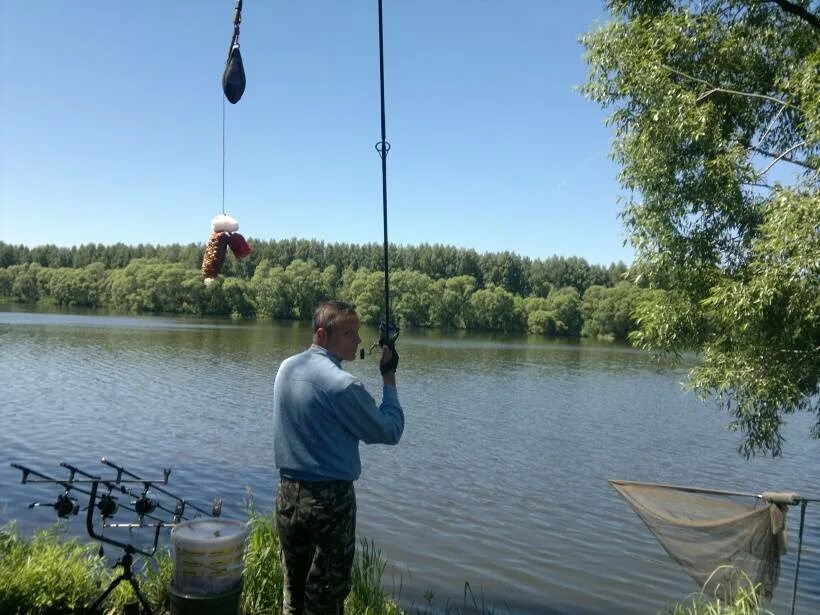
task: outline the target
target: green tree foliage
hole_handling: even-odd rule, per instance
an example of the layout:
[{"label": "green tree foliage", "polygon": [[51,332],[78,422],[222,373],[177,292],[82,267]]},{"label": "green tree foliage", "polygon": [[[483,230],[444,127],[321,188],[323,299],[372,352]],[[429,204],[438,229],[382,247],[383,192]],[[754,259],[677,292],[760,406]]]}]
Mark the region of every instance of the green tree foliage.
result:
[{"label": "green tree foliage", "polygon": [[507,331],[519,330],[523,328],[523,310],[516,303],[514,295],[505,289],[491,285],[484,289],[478,290],[471,295],[467,308],[467,328]]},{"label": "green tree foliage", "polygon": [[430,308],[431,306],[433,282],[428,275],[416,271],[401,270],[390,273],[391,308],[392,317],[401,325],[413,327],[428,326],[431,320]]},{"label": "green tree foliage", "polygon": [[[613,156],[621,167],[620,180],[628,194],[622,215],[638,255],[634,267],[643,285],[668,291],[652,293],[639,306],[640,333],[634,338],[641,346],[663,352],[700,351],[703,360],[689,380],[700,393],[722,399],[732,416],[731,427],[743,433],[742,453],[780,454],[783,442],[780,429],[785,414],[803,410],[820,415],[820,328],[818,324],[820,207],[818,203],[820,153],[820,3],[816,0],[609,0],[613,20],[582,38],[590,71],[584,93],[613,112],[608,121],[615,129]],[[820,418],[812,433],[820,438]]]},{"label": "green tree foliage", "polygon": [[326,278],[312,262],[306,262],[300,259],[295,259],[284,270],[285,278],[290,297],[291,311],[289,317],[298,320],[305,320],[310,319],[316,306],[320,301],[331,298],[332,290],[328,285]]},{"label": "green tree foliage", "polygon": [[556,334],[562,336],[580,336],[583,323],[581,309],[581,299],[577,289],[570,286],[555,291],[547,297],[547,312],[551,314],[555,321]]},{"label": "green tree foliage", "polygon": [[527,314],[527,326],[528,332],[537,335],[556,335],[557,329],[555,318],[549,310],[536,310]]},{"label": "green tree foliage", "polygon": [[[220,276],[208,285],[204,284],[199,270],[153,258],[132,260],[125,268],[106,269],[98,260],[82,268],[47,268],[35,263],[0,268],[0,297],[23,303],[46,303],[67,307],[104,307],[127,312],[169,313],[294,320],[309,320],[316,305],[323,300],[339,296],[355,304],[364,324],[378,324],[383,318],[384,272],[347,267],[340,275],[334,264],[320,270],[313,262],[296,259],[283,268],[264,259],[257,263],[252,279]],[[391,315],[404,327],[435,327],[449,329],[485,329],[509,331],[526,330],[535,335],[598,335],[624,339],[623,328],[634,322],[621,300],[622,294],[629,297],[628,307],[633,305],[635,297],[648,293],[622,281],[616,289],[592,286],[583,301],[574,286],[548,292],[547,297],[530,296],[525,298],[494,285],[482,290],[474,277],[467,275],[435,280],[425,274],[411,270],[396,270],[391,273]],[[619,312],[613,316],[611,304],[617,301]]]},{"label": "green tree foliage", "polygon": [[491,285],[505,289],[514,294],[529,295],[528,282],[525,272],[525,262],[521,257],[509,252],[501,253],[485,253],[480,258],[480,265],[483,283],[487,288]]},{"label": "green tree foliage", "polygon": [[13,246],[0,241],[0,268],[6,268],[26,262],[22,255],[26,254],[29,250],[24,246]]},{"label": "green tree foliage", "polygon": [[548,281],[555,288],[574,287],[579,293],[583,293],[590,284],[591,268],[585,259],[576,257],[565,258],[561,257],[553,256],[544,261]]},{"label": "green tree foliage", "polygon": [[[250,290],[255,299],[256,312],[263,317],[285,319],[307,320],[311,318],[315,307],[321,301],[335,296],[338,276],[335,267],[331,265],[321,271],[311,262],[295,259],[285,267],[271,265],[266,259],[259,263],[250,284]],[[242,313],[238,305],[235,310]]]},{"label": "green tree foliage", "polygon": [[[68,249],[50,246],[40,250],[0,243],[0,257],[10,264],[0,269],[0,298],[22,303],[46,303],[67,307],[105,307],[120,311],[309,320],[316,303],[336,296],[355,303],[364,324],[378,324],[383,318],[382,246],[373,243],[361,246],[294,239],[269,242],[255,242],[251,258],[239,261],[228,254],[220,277],[204,286],[199,268],[201,245],[137,246],[89,244]],[[391,314],[403,327],[435,327],[449,329],[486,328],[509,331],[526,330],[535,335],[580,335],[580,293],[591,281],[608,288],[622,278],[626,268],[621,262],[607,268],[590,265],[583,259],[554,256],[544,261],[522,258],[511,253],[477,255],[475,251],[440,245],[423,244],[419,246],[391,246]],[[485,278],[502,282],[485,288],[480,281]],[[70,266],[46,267],[40,262],[66,263]],[[522,291],[513,293],[506,285],[518,287]],[[478,290],[489,291],[473,297]]]},{"label": "green tree foliage", "polygon": [[[235,317],[248,318],[254,316],[255,312],[253,298],[250,292],[250,286],[248,282],[243,279],[237,278],[225,278],[221,280],[217,280],[223,298],[224,304],[230,308],[230,314]],[[216,283],[211,285],[215,287]]]},{"label": "green tree foliage", "polygon": [[557,331],[554,314],[550,310],[550,303],[546,298],[540,297],[529,297],[523,300],[523,305],[526,316],[528,332],[535,335],[555,335]]},{"label": "green tree foliage", "polygon": [[250,283],[250,288],[254,298],[255,313],[264,318],[285,319],[292,315],[290,292],[283,267],[271,265],[266,259],[258,264]]},{"label": "green tree foliage", "polygon": [[40,295],[37,284],[37,272],[41,267],[37,264],[25,264],[9,267],[7,270],[10,276],[11,280],[9,287],[9,297],[16,302],[25,303],[36,303],[39,299]]},{"label": "green tree foliage", "polygon": [[107,273],[102,263],[94,262],[80,269],[74,269],[62,267],[51,271],[47,284],[46,292],[53,302],[61,306],[92,307],[100,307],[106,303],[108,292],[108,278]]},{"label": "green tree foliage", "polygon": [[476,281],[473,276],[463,275],[451,278],[437,280],[431,285],[430,300],[430,315],[431,325],[445,329],[466,328],[466,321],[465,312],[471,296],[476,289]]},{"label": "green tree foliage", "polygon": [[550,269],[547,263],[543,261],[537,261],[531,264],[529,271],[529,277],[528,284],[533,296],[542,298],[547,297],[554,287],[553,280]]},{"label": "green tree foliage", "polygon": [[383,272],[369,270],[365,268],[355,271],[348,269],[343,272],[342,281],[342,298],[352,303],[355,307],[362,323],[369,324],[378,324],[383,317],[384,277]]},{"label": "green tree foliage", "polygon": [[111,272],[111,301],[114,308],[130,312],[176,313],[183,312],[183,305],[195,303],[184,291],[191,289],[183,284],[186,278],[195,278],[197,273],[186,269],[179,265],[169,265],[154,259],[137,259],[129,263],[124,269]]},{"label": "green tree foliage", "polygon": [[7,268],[0,268],[0,297],[12,297],[12,287],[14,280],[14,274]]},{"label": "green tree foliage", "polygon": [[[417,246],[389,246],[390,271],[406,270],[425,274],[432,280],[449,279],[462,276],[472,276],[478,289],[492,284],[524,297],[532,295],[546,297],[552,289],[573,286],[582,294],[588,286],[597,284],[611,286],[621,280],[627,266],[617,262],[607,267],[591,265],[583,258],[554,256],[542,261],[524,258],[510,252],[478,254],[475,250],[437,244],[421,244]],[[199,269],[205,246],[196,244],[159,246],[142,244],[137,246],[88,244],[67,248],[52,246],[27,247],[10,245],[0,242],[0,268],[8,268],[16,265],[37,264],[45,268],[82,268],[92,263],[101,263],[106,270],[124,268],[133,260],[146,259],[179,264],[188,269]],[[236,260],[230,254],[224,263],[223,274],[227,277],[235,277],[250,281],[261,261],[284,269],[297,260],[312,264],[323,272],[331,266],[336,268],[337,276],[334,286],[339,286],[340,274],[344,269],[377,271],[383,269],[383,245],[374,243],[361,245],[345,244],[327,244],[317,240],[290,239],[270,241],[250,239],[253,250],[248,258]]]},{"label": "green tree foliage", "polygon": [[584,336],[611,338],[621,340],[626,340],[630,332],[636,329],[635,312],[642,295],[640,290],[627,282],[621,282],[613,288],[601,286],[591,286],[585,293],[581,307],[583,326],[581,331]]}]

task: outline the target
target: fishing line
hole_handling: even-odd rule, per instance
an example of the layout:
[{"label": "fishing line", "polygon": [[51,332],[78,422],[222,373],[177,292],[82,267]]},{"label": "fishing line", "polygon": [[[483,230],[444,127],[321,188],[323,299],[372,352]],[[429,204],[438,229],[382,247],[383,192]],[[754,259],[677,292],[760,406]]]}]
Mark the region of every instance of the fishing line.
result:
[{"label": "fishing line", "polygon": [[236,104],[241,98],[245,90],[246,78],[239,45],[239,38],[242,4],[242,0],[237,0],[234,12],[232,36],[228,51],[225,68],[222,77],[222,89],[224,96],[222,101],[221,144],[221,193],[222,213],[211,220],[212,231],[204,251],[201,268],[206,286],[211,284],[221,273],[228,248],[238,260],[245,257],[252,251],[243,236],[238,233],[239,224],[236,219],[226,214],[225,202],[226,198],[225,182],[226,172],[226,99],[232,104]]},{"label": "fishing line", "polygon": [[220,96],[222,103],[222,123],[221,146],[221,164],[222,168],[221,187],[222,214],[225,215],[225,179],[226,157],[226,149],[225,145],[226,133],[226,105],[224,96]]},{"label": "fishing line", "polygon": [[226,148],[225,144],[226,136],[226,109],[225,98],[234,105],[240,100],[244,92],[246,81],[245,73],[240,48],[239,41],[242,7],[242,0],[237,0],[234,11],[232,39],[229,46],[226,64],[222,77],[222,88],[224,96],[222,100],[222,142],[221,146],[222,160],[222,214],[225,215],[225,182]]}]

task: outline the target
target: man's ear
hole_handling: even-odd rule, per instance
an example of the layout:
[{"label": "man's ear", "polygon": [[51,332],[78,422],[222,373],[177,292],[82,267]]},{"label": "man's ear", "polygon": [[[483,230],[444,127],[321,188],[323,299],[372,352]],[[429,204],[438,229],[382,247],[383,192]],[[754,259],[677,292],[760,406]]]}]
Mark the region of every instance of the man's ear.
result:
[{"label": "man's ear", "polygon": [[324,327],[319,327],[314,334],[315,338],[319,345],[323,346],[327,342],[328,336],[328,332]]}]

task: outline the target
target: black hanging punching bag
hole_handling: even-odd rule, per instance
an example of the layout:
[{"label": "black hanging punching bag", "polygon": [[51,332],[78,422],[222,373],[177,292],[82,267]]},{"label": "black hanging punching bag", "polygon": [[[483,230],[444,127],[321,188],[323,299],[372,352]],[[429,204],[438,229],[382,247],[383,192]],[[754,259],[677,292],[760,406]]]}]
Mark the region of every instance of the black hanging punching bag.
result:
[{"label": "black hanging punching bag", "polygon": [[229,102],[236,104],[241,98],[244,92],[246,84],[246,78],[242,59],[239,44],[235,43],[231,48],[223,75],[222,84],[224,93]]},{"label": "black hanging punching bag", "polygon": [[239,40],[242,6],[242,0],[237,0],[234,13],[234,31],[222,80],[223,91],[226,97],[232,104],[236,104],[241,98],[244,92],[246,84],[246,80],[244,68],[239,45]]}]

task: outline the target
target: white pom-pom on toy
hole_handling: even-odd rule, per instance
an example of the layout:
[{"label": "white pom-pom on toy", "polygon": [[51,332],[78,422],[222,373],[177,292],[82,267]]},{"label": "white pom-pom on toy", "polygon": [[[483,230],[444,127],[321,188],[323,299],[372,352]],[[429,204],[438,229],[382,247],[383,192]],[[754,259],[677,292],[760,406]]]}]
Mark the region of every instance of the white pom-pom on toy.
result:
[{"label": "white pom-pom on toy", "polygon": [[240,228],[237,220],[230,216],[223,214],[219,214],[214,217],[211,222],[212,230],[215,232],[235,232]]}]

